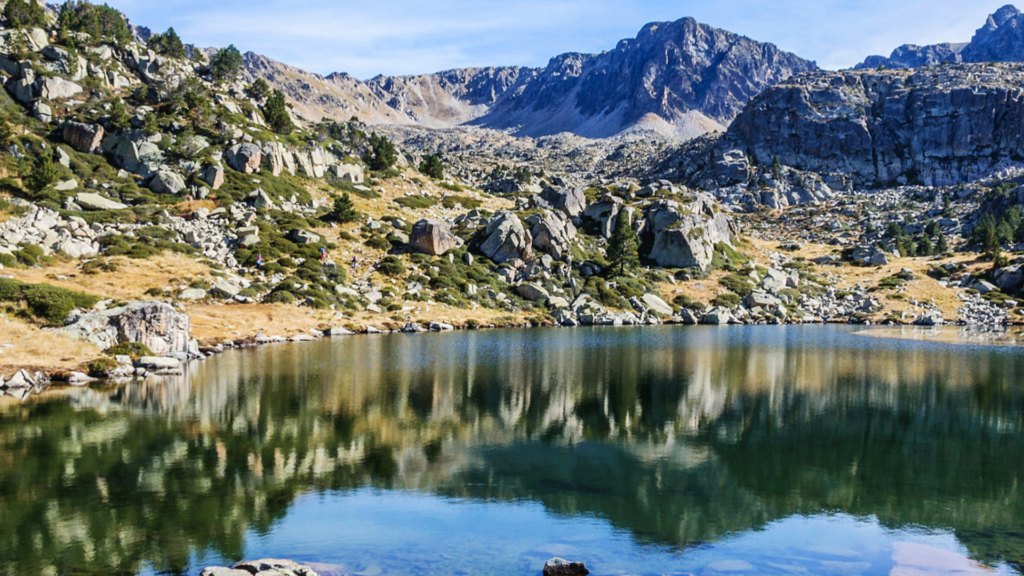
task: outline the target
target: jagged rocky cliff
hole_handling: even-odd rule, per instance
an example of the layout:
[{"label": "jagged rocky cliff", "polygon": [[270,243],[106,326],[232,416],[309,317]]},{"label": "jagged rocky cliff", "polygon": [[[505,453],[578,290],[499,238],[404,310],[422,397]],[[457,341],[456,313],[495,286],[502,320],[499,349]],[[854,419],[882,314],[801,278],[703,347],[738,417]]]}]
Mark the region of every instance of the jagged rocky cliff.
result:
[{"label": "jagged rocky cliff", "polygon": [[596,55],[571,53],[557,56],[543,69],[504,67],[456,70],[418,76],[376,77],[364,83],[339,73],[323,78],[252,54],[246,55],[246,67],[253,76],[263,77],[295,102],[297,111],[310,118],[358,116],[369,122],[416,124],[437,128],[468,124],[513,131],[516,135],[539,136],[568,132],[590,137],[609,137],[638,126],[685,139],[723,129],[756,93],[797,73],[816,69],[816,64],[767,44],[708,26],[687,18],[675,22],[647,24],[635,39],[622,40],[613,50]]},{"label": "jagged rocky cliff", "polygon": [[1024,62],[1024,16],[1014,5],[1006,5],[988,17],[985,25],[978,29],[970,43],[945,43],[927,46],[905,45],[898,48],[887,58],[880,56],[870,56],[855,69],[882,68],[912,68],[943,63]]},{"label": "jagged rocky cliff", "polygon": [[735,186],[764,187],[752,177],[758,167],[779,166],[814,173],[791,203],[800,203],[821,196],[811,189],[823,180],[846,187],[868,187],[914,183],[930,186],[949,186],[1016,171],[1024,167],[1024,146],[1021,129],[1024,124],[1024,66],[1017,64],[953,64],[937,68],[910,70],[819,72],[802,74],[757,96],[740,114],[723,137],[696,142],[661,166],[662,170],[676,167],[678,177],[712,188]]}]

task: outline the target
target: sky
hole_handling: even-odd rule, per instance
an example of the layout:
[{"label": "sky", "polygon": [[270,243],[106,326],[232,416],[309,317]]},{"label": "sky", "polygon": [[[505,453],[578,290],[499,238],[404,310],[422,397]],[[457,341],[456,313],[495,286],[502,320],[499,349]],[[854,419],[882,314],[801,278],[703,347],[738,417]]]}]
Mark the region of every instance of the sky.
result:
[{"label": "sky", "polygon": [[849,68],[873,53],[885,55],[904,43],[966,42],[1006,0],[442,0],[128,0],[104,0],[127,14],[133,22],[159,32],[173,26],[185,42],[204,47],[222,47],[232,43],[243,52],[252,51],[315,73],[347,72],[362,80],[377,75],[421,74],[462,67],[508,65],[543,66],[554,56],[565,52],[591,53],[612,49],[621,38],[634,37],[645,23],[687,17],[761,41],[770,42],[830,69]]}]

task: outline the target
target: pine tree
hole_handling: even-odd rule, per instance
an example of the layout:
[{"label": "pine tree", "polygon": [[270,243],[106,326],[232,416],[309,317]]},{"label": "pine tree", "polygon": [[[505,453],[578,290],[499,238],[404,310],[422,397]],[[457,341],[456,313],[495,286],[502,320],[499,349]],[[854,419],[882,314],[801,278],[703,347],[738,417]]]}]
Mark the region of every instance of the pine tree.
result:
[{"label": "pine tree", "polygon": [[429,155],[424,157],[418,168],[420,172],[433,179],[442,179],[444,176],[444,170],[442,160],[436,155]]},{"label": "pine tree", "polygon": [[268,97],[263,109],[264,116],[268,124],[274,132],[286,135],[294,131],[295,127],[288,112],[288,106],[284,94],[279,90],[276,90]]},{"label": "pine tree", "polygon": [[335,198],[330,218],[336,222],[341,223],[355,222],[358,218],[358,214],[355,210],[352,202],[348,193],[344,193],[341,197]]},{"label": "pine tree", "polygon": [[217,81],[228,81],[235,80],[241,71],[243,64],[242,55],[234,45],[229,45],[228,47],[220,50],[215,54],[211,60],[210,67],[213,78]]},{"label": "pine tree", "polygon": [[636,234],[631,225],[630,216],[627,210],[623,209],[619,213],[616,220],[616,225],[608,244],[607,251],[608,258],[612,265],[618,267],[621,276],[628,267],[633,267],[639,264],[638,252],[638,244]]},{"label": "pine tree", "polygon": [[250,97],[255,101],[260,102],[267,98],[271,91],[269,84],[262,78],[258,78],[248,87],[247,91]]},{"label": "pine tree", "polygon": [[396,148],[386,137],[377,135],[375,132],[370,135],[369,141],[371,149],[367,162],[371,171],[384,171],[390,169],[397,161],[398,156]]},{"label": "pine tree", "polygon": [[24,179],[26,186],[32,191],[38,193],[58,180],[58,171],[51,158],[50,154],[43,153],[38,155],[34,160],[32,170]]},{"label": "pine tree", "polygon": [[158,53],[169,57],[183,59],[186,57],[186,50],[183,43],[172,26],[164,34],[157,34],[151,37],[147,45]]},{"label": "pine tree", "polygon": [[119,98],[114,98],[109,115],[111,125],[116,129],[121,130],[128,130],[131,126],[131,118],[128,114],[123,101]]},{"label": "pine tree", "polygon": [[949,252],[949,247],[948,242],[944,234],[940,233],[938,236],[937,247],[937,254],[943,254]]},{"label": "pine tree", "polygon": [[8,23],[11,28],[39,28],[46,26],[46,15],[44,10],[40,4],[34,0],[9,0],[4,7],[3,13],[3,17]]},{"label": "pine tree", "polygon": [[917,253],[922,256],[929,256],[934,255],[934,248],[928,236],[922,236],[917,245]]}]

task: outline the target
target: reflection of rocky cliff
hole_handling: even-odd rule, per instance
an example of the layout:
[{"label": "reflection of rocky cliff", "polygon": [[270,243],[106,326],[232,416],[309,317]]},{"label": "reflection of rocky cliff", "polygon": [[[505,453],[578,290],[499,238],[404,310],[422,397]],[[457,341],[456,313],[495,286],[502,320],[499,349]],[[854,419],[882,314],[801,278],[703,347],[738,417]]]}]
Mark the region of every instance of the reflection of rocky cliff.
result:
[{"label": "reflection of rocky cliff", "polygon": [[[1024,394],[1013,389],[1024,361],[998,352],[938,353],[916,345],[897,353],[876,340],[856,339],[825,329],[673,329],[503,332],[358,339],[246,351],[194,366],[189,379],[102,393],[78,389],[0,412],[0,572],[36,573],[59,558],[56,569],[135,570],[145,558],[170,571],[184,566],[193,550],[211,549],[232,558],[240,555],[245,529],[265,529],[283,516],[299,493],[376,484],[474,498],[533,498],[558,514],[595,513],[647,540],[678,545],[712,539],[797,513],[839,510],[878,517],[884,522],[976,530],[983,526],[1017,530],[1024,502],[1017,492],[1024,460],[1021,413]],[[968,543],[979,555],[1007,551],[988,539]]]}]

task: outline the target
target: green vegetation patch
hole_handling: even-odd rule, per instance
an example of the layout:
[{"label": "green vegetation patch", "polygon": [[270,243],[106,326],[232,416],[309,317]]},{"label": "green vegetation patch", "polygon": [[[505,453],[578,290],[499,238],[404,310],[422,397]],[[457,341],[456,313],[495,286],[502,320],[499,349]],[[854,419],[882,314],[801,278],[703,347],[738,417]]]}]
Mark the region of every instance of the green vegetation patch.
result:
[{"label": "green vegetation patch", "polygon": [[99,301],[97,297],[76,291],[45,284],[30,284],[11,279],[0,278],[0,301],[22,304],[26,306],[25,310],[30,317],[54,326],[61,326],[71,311],[77,308],[87,309],[92,307]]}]

